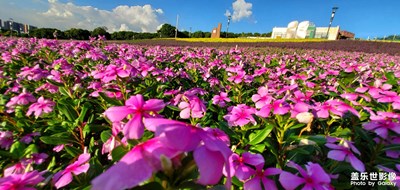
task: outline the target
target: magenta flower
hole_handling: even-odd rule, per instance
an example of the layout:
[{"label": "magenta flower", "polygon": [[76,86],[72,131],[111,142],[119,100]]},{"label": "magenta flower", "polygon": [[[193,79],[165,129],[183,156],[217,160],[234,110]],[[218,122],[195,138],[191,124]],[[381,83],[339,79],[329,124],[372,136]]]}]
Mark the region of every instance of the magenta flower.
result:
[{"label": "magenta flower", "polygon": [[248,152],[244,152],[241,156],[235,153],[230,156],[229,160],[230,162],[232,175],[235,175],[239,180],[244,181],[250,178],[254,173],[253,169],[249,166],[259,166],[259,165],[263,166],[264,164],[264,159],[262,155],[258,154],[252,154]]},{"label": "magenta flower", "polygon": [[20,174],[13,174],[0,179],[0,189],[5,190],[31,190],[35,189],[34,186],[41,182],[45,179],[42,175],[44,173],[36,171]]},{"label": "magenta flower", "polygon": [[389,130],[390,131],[392,131],[398,134],[400,134],[400,123],[394,122],[390,120],[374,120],[367,123],[364,123],[363,126],[366,130],[372,131],[372,130],[379,136],[385,139],[388,137]]},{"label": "magenta flower", "polygon": [[35,132],[28,134],[24,136],[20,139],[20,142],[22,142],[26,144],[28,144],[32,142],[33,138],[33,137],[38,136],[40,136],[40,132]]},{"label": "magenta flower", "polygon": [[281,174],[282,170],[277,168],[268,168],[264,170],[263,169],[263,165],[258,165],[254,171],[254,169],[250,169],[251,175],[254,175],[254,177],[244,183],[244,190],[260,190],[265,189],[272,190],[276,190],[278,189],[274,181],[273,180],[268,178],[268,176],[277,175],[277,174]]},{"label": "magenta flower", "polygon": [[280,99],[275,101],[271,104],[267,104],[263,106],[260,110],[256,112],[256,115],[261,117],[266,118],[270,116],[271,109],[272,111],[273,109],[273,114],[278,115],[283,115],[289,112],[290,108],[289,104],[282,99]]},{"label": "magenta flower", "polygon": [[[218,182],[222,176],[224,167],[227,175],[227,180],[226,184],[228,188],[230,185],[231,175],[229,163],[229,157],[232,153],[232,152],[227,145],[226,141],[219,137],[223,136],[225,135],[215,135],[215,131],[211,130],[206,130],[181,122],[159,118],[145,119],[146,125],[150,131],[154,131],[156,136],[161,137],[165,137],[160,139],[164,145],[173,149],[186,152],[193,151],[193,156],[199,170],[200,176],[197,182],[204,185],[212,185],[218,183]],[[222,131],[218,131],[218,133],[222,133]],[[212,159],[212,162],[208,161]]]},{"label": "magenta flower", "polygon": [[91,165],[87,162],[90,160],[90,154],[86,153],[84,153],[79,156],[78,160],[71,164],[72,165],[67,166],[65,170],[57,172],[54,176],[53,181],[54,184],[55,182],[55,187],[58,189],[67,185],[73,180],[73,175],[71,174],[78,175],[87,172],[90,166]]},{"label": "magenta flower", "polygon": [[206,111],[206,107],[202,101],[201,99],[196,96],[184,96],[187,97],[189,100],[189,102],[185,102],[185,101],[180,102],[178,106],[181,110],[180,115],[181,118],[186,119],[191,118],[189,117],[196,118],[202,118],[204,115]]},{"label": "magenta flower", "polygon": [[129,139],[140,139],[144,132],[143,118],[148,118],[156,116],[156,113],[162,110],[165,106],[163,100],[155,99],[150,99],[145,102],[142,95],[138,94],[129,98],[125,103],[125,106],[117,106],[108,108],[105,112],[105,114],[113,123],[121,121],[129,115],[132,117],[125,125],[123,129],[124,135]]},{"label": "magenta flower", "polygon": [[215,95],[212,100],[212,103],[215,105],[217,105],[221,107],[225,107],[226,106],[226,102],[231,102],[231,99],[229,98],[227,93],[226,92],[222,92],[218,95]]},{"label": "magenta flower", "polygon": [[30,103],[31,102],[35,102],[36,100],[36,99],[32,94],[25,92],[24,92],[20,94],[19,95],[12,98],[10,100],[6,105],[6,107],[15,107],[17,105],[26,105]]},{"label": "magenta flower", "polygon": [[130,74],[130,70],[126,65],[122,67],[119,67],[115,65],[108,65],[105,70],[100,71],[96,71],[92,72],[92,74],[95,79],[101,79],[102,82],[107,83],[109,82],[117,79],[117,76],[121,78],[124,78],[129,77]]},{"label": "magenta flower", "polygon": [[[363,163],[356,157],[354,153],[361,155],[361,154],[358,149],[354,146],[352,142],[345,140],[339,138],[327,137],[327,143],[324,145],[331,149],[328,153],[327,157],[334,160],[341,161],[345,161],[350,163],[354,169],[355,169],[360,172],[364,172],[365,171],[365,167]],[[338,140],[340,144],[335,144]]]},{"label": "magenta flower", "polygon": [[240,104],[234,107],[229,107],[228,109],[229,113],[223,117],[225,118],[223,119],[227,120],[229,126],[243,126],[251,122],[253,124],[257,123],[256,122],[252,115],[253,114],[257,111],[255,109],[244,104]]},{"label": "magenta flower", "polygon": [[377,100],[377,102],[385,103],[400,102],[400,97],[396,92],[390,91],[382,91],[380,92],[380,96]]},{"label": "magenta flower", "polygon": [[396,170],[392,169],[390,169],[386,167],[379,165],[378,164],[378,168],[379,168],[384,171],[389,173],[388,180],[394,184],[399,188],[400,188],[400,164],[396,164],[396,166],[395,164]]},{"label": "magenta flower", "polygon": [[256,103],[255,105],[257,109],[264,107],[265,105],[269,105],[273,99],[270,93],[268,88],[266,87],[260,87],[258,90],[258,94],[254,94],[252,97],[252,101]]},{"label": "magenta flower", "polygon": [[13,143],[13,133],[10,131],[0,131],[0,147],[7,150],[10,148]]},{"label": "magenta flower", "polygon": [[347,112],[349,111],[358,117],[360,117],[359,113],[354,108],[343,102],[339,100],[329,100],[321,104],[317,105],[315,108],[317,112],[317,116],[320,118],[328,118],[330,114],[330,112],[336,115],[341,116]]},{"label": "magenta flower", "polygon": [[245,78],[246,74],[246,72],[242,70],[240,70],[235,73],[230,73],[229,71],[228,76],[229,76],[227,80],[231,82],[233,82],[237,84],[241,83]]},{"label": "magenta flower", "polygon": [[97,177],[92,181],[92,189],[101,190],[107,190],[111,189],[116,190],[121,190],[130,188],[134,187],[147,180],[151,177],[153,173],[158,171],[162,169],[161,160],[160,160],[162,155],[170,159],[171,159],[182,152],[175,150],[163,145],[159,137],[155,137],[143,143],[137,145],[124,156],[121,160],[106,171]]},{"label": "magenta flower", "polygon": [[[20,160],[22,161],[18,162],[15,164],[5,169],[4,170],[4,177],[10,176],[14,174],[21,174],[26,173],[27,169],[27,165],[30,164],[24,160]],[[32,168],[31,166],[30,168]],[[28,169],[29,171],[29,168]]]},{"label": "magenta flower", "polygon": [[292,190],[296,189],[300,185],[304,184],[303,189],[311,190],[312,189],[326,189],[333,190],[334,188],[330,185],[331,177],[324,170],[320,165],[315,163],[309,162],[306,166],[306,171],[301,166],[291,161],[286,165],[298,170],[301,176],[295,175],[289,172],[283,171],[282,172],[279,177],[279,180],[282,186],[287,190]]},{"label": "magenta flower", "polygon": [[34,115],[37,117],[41,116],[43,112],[46,113],[51,113],[49,112],[53,111],[53,106],[56,104],[50,100],[45,99],[42,97],[40,97],[37,102],[37,103],[32,104],[29,108],[26,115],[29,116],[34,112]]}]

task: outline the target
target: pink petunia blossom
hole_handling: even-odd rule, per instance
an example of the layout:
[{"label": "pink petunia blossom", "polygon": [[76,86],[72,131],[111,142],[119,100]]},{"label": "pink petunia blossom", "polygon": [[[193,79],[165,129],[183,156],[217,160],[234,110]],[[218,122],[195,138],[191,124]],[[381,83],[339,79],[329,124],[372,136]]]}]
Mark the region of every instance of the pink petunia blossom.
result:
[{"label": "pink petunia blossom", "polygon": [[143,118],[148,118],[156,116],[156,113],[162,110],[165,106],[163,100],[155,99],[150,99],[145,102],[142,95],[138,94],[129,98],[125,103],[125,106],[117,106],[108,108],[105,112],[106,117],[110,119],[113,123],[121,121],[129,115],[131,115],[131,119],[126,123],[123,129],[124,136],[130,139],[140,139],[144,132]]},{"label": "pink petunia blossom", "polygon": [[143,143],[137,145],[132,149],[124,156],[123,156],[119,162],[114,165],[105,172],[95,178],[92,182],[92,189],[101,190],[107,190],[111,189],[116,190],[121,190],[134,187],[147,180],[151,177],[153,173],[162,169],[161,160],[162,155],[170,159],[171,159],[181,153],[181,152],[170,148],[163,145],[164,144],[160,141],[160,137],[155,137]]},{"label": "pink petunia blossom", "polygon": [[320,165],[316,163],[308,162],[307,166],[305,171],[301,166],[291,161],[286,166],[299,170],[300,176],[292,174],[292,173],[284,171],[283,170],[279,177],[279,181],[286,190],[292,190],[296,189],[300,185],[304,184],[303,189],[311,190],[312,189],[322,189],[333,190],[334,188],[330,185],[331,179],[330,175],[328,175]]},{"label": "pink petunia blossom", "polygon": [[11,146],[13,143],[13,133],[10,131],[0,131],[0,148],[2,148],[8,150]]},{"label": "pink petunia blossom", "polygon": [[206,109],[206,107],[201,99],[196,96],[184,96],[188,98],[188,102],[184,101],[180,102],[178,106],[181,110],[180,115],[180,117],[184,119],[193,118],[201,118],[205,115]]},{"label": "pink petunia blossom", "polygon": [[17,96],[14,97],[10,99],[10,100],[6,105],[6,107],[15,107],[17,105],[26,105],[30,103],[31,102],[35,102],[36,100],[36,99],[32,94],[25,92],[23,92]]},{"label": "pink petunia blossom", "polygon": [[240,104],[238,105],[233,107],[229,107],[228,109],[229,113],[228,114],[224,116],[224,118],[228,123],[229,126],[243,126],[249,123],[255,124],[256,122],[252,115],[253,114],[257,111],[255,109],[244,104]]},{"label": "pink petunia blossom", "polygon": [[5,190],[31,190],[35,189],[34,186],[41,182],[46,178],[42,177],[43,173],[44,172],[39,172],[35,170],[35,171],[25,173],[21,174],[13,174],[0,179],[0,189]]},{"label": "pink petunia blossom", "polygon": [[261,87],[258,89],[258,93],[253,95],[252,97],[252,101],[255,102],[255,105],[257,109],[264,107],[266,105],[270,104],[273,99],[271,95],[271,93],[267,87]]},{"label": "pink petunia blossom", "polygon": [[42,97],[40,97],[37,102],[37,103],[32,104],[29,108],[26,115],[29,116],[34,112],[34,115],[37,117],[41,116],[43,112],[44,113],[51,113],[49,112],[53,111],[53,106],[56,104],[50,100],[45,99]]},{"label": "pink petunia blossom", "polygon": [[231,99],[229,98],[227,93],[226,92],[222,92],[218,95],[215,95],[212,100],[212,103],[215,105],[217,105],[221,107],[225,107],[226,106],[226,102],[231,102]]},{"label": "pink petunia blossom", "polygon": [[[145,119],[146,125],[150,131],[154,131],[156,136],[161,137],[165,137],[160,139],[165,146],[181,151],[187,152],[188,151],[193,151],[193,156],[199,170],[200,176],[197,182],[204,185],[215,185],[220,179],[222,177],[223,171],[227,174],[227,179],[226,186],[230,188],[230,174],[229,157],[232,153],[232,152],[227,145],[226,141],[221,138],[221,135],[215,135],[214,130],[207,130],[181,122],[160,118]],[[221,130],[219,133],[223,133]],[[208,160],[214,160],[211,162]]]},{"label": "pink petunia blossom", "polygon": [[[364,172],[365,171],[365,167],[362,161],[361,161],[356,157],[354,153],[361,155],[361,154],[358,149],[354,146],[352,142],[343,139],[330,137],[327,137],[327,142],[325,146],[331,149],[328,153],[327,157],[334,160],[341,161],[345,161],[350,163],[354,169],[355,169],[360,172]],[[338,140],[340,144],[335,144]]]},{"label": "pink petunia blossom", "polygon": [[91,165],[87,162],[90,160],[90,154],[86,153],[82,154],[77,158],[79,159],[65,168],[67,169],[58,172],[54,175],[53,180],[54,186],[58,189],[67,185],[72,182],[73,178],[73,175],[78,175],[82,173],[86,173]]},{"label": "pink petunia blossom", "polygon": [[258,154],[253,154],[248,152],[244,152],[241,156],[235,153],[230,156],[229,160],[230,162],[232,175],[235,175],[239,180],[244,181],[248,179],[254,174],[253,169],[249,166],[251,166],[255,167],[260,165],[264,166],[264,159],[262,155]]},{"label": "pink petunia blossom", "polygon": [[[250,171],[252,176],[253,175],[255,176],[249,180],[246,181],[243,186],[244,190],[260,190],[265,189],[272,190],[276,190],[278,189],[274,181],[274,180],[268,178],[268,176],[276,175],[281,174],[282,170],[277,168],[271,168],[263,169],[263,165],[257,165],[255,170],[251,168]],[[264,188],[261,187],[263,186]]]},{"label": "pink petunia blossom", "polygon": [[363,126],[366,130],[372,131],[372,130],[379,136],[385,139],[388,137],[389,133],[389,131],[396,132],[394,133],[400,134],[400,123],[394,122],[390,120],[374,120],[367,123],[364,123]]}]

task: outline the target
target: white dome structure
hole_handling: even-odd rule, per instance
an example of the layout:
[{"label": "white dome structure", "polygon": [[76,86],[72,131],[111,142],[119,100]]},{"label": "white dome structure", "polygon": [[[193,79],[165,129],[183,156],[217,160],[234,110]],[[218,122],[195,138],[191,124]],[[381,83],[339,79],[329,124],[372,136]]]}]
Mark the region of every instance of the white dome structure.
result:
[{"label": "white dome structure", "polygon": [[299,23],[297,28],[296,37],[298,39],[305,39],[307,34],[307,30],[310,25],[310,21],[304,21],[300,23]]},{"label": "white dome structure", "polygon": [[291,38],[295,38],[296,36],[296,31],[299,24],[299,22],[297,21],[293,21],[289,23],[287,27],[286,36],[286,38],[290,39]]}]

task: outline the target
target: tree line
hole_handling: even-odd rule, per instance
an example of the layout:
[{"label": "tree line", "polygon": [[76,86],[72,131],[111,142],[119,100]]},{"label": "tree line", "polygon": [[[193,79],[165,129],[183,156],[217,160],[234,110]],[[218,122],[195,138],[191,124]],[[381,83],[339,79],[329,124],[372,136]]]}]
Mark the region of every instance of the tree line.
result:
[{"label": "tree line", "polygon": [[[39,28],[31,30],[28,35],[23,33],[18,34],[14,31],[11,36],[28,37],[32,37],[52,39],[68,39],[83,40],[87,40],[91,37],[100,35],[104,36],[109,40],[138,40],[142,39],[165,38],[171,38],[175,37],[176,29],[175,27],[169,24],[165,24],[155,33],[140,32],[126,31],[120,31],[111,33],[107,32],[107,27],[98,27],[91,31],[84,29],[76,28],[72,28],[64,31],[54,28]],[[211,32],[197,31],[193,32],[185,31],[181,31],[177,30],[177,37],[182,38],[211,38]],[[257,37],[270,37],[272,32],[266,33],[233,33],[231,32],[227,33],[221,30],[221,38],[233,38],[254,36]],[[0,34],[4,36],[10,36],[10,30],[1,30]]]}]

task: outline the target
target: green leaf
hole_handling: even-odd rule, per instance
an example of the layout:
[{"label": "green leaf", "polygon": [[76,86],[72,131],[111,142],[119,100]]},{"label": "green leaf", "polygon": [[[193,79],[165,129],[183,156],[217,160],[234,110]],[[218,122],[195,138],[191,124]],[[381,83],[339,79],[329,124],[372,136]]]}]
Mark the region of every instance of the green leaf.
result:
[{"label": "green leaf", "polygon": [[119,147],[114,148],[111,153],[111,154],[113,161],[118,161],[129,151],[122,146],[117,146]]},{"label": "green leaf", "polygon": [[72,143],[73,141],[73,140],[65,138],[50,136],[43,136],[39,138],[41,139],[40,140],[44,143],[46,144],[57,145]]},{"label": "green leaf", "polygon": [[16,157],[18,157],[18,158],[23,156],[25,148],[25,144],[22,143],[18,141],[14,143],[13,143],[10,149],[10,153]]},{"label": "green leaf", "polygon": [[121,101],[108,97],[105,93],[101,92],[99,92],[100,97],[102,97],[102,99],[108,103],[115,106],[123,106],[123,103]]},{"label": "green leaf", "polygon": [[104,142],[102,143],[104,143],[110,138],[112,134],[110,130],[105,130],[107,131],[103,131],[100,136],[102,141]]},{"label": "green leaf", "polygon": [[263,153],[265,149],[266,145],[264,144],[257,144],[259,145],[252,146],[250,149],[250,150],[260,152],[258,153]]},{"label": "green leaf", "polygon": [[82,123],[84,120],[86,114],[88,110],[92,107],[90,103],[87,102],[83,104],[81,111],[79,115],[79,116],[78,120]]},{"label": "green leaf", "polygon": [[78,155],[82,154],[82,151],[79,149],[72,146],[64,146],[64,148],[68,154],[69,154],[73,157],[77,157]]},{"label": "green leaf", "polygon": [[70,102],[64,101],[59,101],[57,105],[57,106],[61,113],[67,117],[68,121],[74,121],[78,118],[78,114],[77,113],[74,109]]},{"label": "green leaf", "polygon": [[387,79],[386,83],[393,85],[397,85],[397,80],[394,74],[394,72],[389,72],[385,73],[385,75]]},{"label": "green leaf", "polygon": [[254,145],[261,143],[271,132],[274,126],[271,124],[267,124],[265,128],[261,130],[257,130],[254,134],[253,132],[254,135],[250,135],[250,142],[247,144]]},{"label": "green leaf", "polygon": [[400,144],[390,144],[392,145],[388,145],[383,148],[382,151],[395,150],[396,150],[400,151]]},{"label": "green leaf", "polygon": [[167,109],[168,108],[174,111],[182,111],[177,107],[175,106],[167,105]]},{"label": "green leaf", "polygon": [[59,87],[64,87],[64,84],[60,83],[57,82],[49,79],[46,81],[53,85]]},{"label": "green leaf", "polygon": [[56,166],[57,163],[56,162],[55,156],[53,156],[52,159],[47,168],[48,171],[51,171],[52,170],[54,166]]}]

